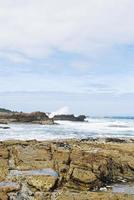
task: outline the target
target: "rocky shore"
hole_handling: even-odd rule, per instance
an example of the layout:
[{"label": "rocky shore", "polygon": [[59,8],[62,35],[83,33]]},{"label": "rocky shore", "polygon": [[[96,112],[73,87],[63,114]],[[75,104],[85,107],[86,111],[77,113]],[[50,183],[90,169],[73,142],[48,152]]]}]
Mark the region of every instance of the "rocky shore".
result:
[{"label": "rocky shore", "polygon": [[0,115],[0,123],[3,124],[7,124],[12,122],[19,123],[36,123],[45,125],[46,124],[54,124],[54,120],[49,118],[46,114],[47,113],[41,112],[34,112],[30,113],[16,112],[8,112],[10,113],[5,112],[1,112]]},{"label": "rocky shore", "polygon": [[81,115],[77,117],[76,118],[73,114],[71,115],[56,115],[52,118],[48,118],[50,117],[44,112],[37,112],[27,113],[19,112],[15,112],[9,111],[11,112],[0,112],[0,124],[6,124],[14,122],[17,123],[30,123],[46,125],[53,125],[55,120],[64,120],[75,121],[79,121],[83,122],[84,121],[86,117],[85,115]]},{"label": "rocky shore", "polygon": [[6,141],[0,142],[0,200],[77,200],[134,200],[134,194],[116,193],[112,192],[112,190],[107,187],[114,183],[134,183],[134,140],[115,140],[111,138],[107,140],[92,139],[82,140],[50,141]]}]

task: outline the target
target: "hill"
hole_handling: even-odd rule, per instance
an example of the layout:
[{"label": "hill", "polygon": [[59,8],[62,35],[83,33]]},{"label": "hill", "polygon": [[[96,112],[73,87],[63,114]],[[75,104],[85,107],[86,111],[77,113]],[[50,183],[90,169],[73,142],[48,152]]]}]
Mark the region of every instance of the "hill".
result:
[{"label": "hill", "polygon": [[13,111],[7,109],[1,108],[0,107],[0,112],[4,112],[9,113]]}]

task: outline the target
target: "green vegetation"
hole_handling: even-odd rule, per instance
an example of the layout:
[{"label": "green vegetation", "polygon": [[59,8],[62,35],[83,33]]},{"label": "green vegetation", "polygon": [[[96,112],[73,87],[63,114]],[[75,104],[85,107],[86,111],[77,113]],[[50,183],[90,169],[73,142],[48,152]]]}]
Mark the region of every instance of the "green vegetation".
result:
[{"label": "green vegetation", "polygon": [[0,107],[0,112],[8,112],[9,113],[13,111],[7,109],[1,108]]}]

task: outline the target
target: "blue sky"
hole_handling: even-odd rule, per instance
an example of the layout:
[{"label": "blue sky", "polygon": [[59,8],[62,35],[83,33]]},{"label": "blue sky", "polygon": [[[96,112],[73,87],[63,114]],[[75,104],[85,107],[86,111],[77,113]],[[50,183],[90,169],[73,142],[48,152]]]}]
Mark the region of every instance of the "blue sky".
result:
[{"label": "blue sky", "polygon": [[55,1],[49,0],[22,0],[18,1],[0,0],[0,80],[0,107],[4,107],[15,110],[30,111],[38,110],[47,111],[54,111],[63,107],[68,107],[70,111],[78,114],[82,113],[94,115],[134,115],[133,105],[134,99],[134,33],[133,18],[134,2],[131,0],[116,0],[111,1],[101,0],[76,0],[70,0],[66,1],[60,0]]}]

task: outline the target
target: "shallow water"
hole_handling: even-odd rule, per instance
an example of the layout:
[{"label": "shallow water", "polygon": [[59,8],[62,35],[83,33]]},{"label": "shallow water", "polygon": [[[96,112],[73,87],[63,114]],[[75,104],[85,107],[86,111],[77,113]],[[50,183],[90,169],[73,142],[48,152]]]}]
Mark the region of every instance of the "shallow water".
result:
[{"label": "shallow water", "polygon": [[112,187],[112,191],[115,193],[119,193],[132,194],[134,195],[134,184],[116,184]]},{"label": "shallow water", "polygon": [[8,126],[11,128],[9,129],[0,129],[0,140],[8,140],[13,139],[28,140],[32,139],[43,140],[63,139],[72,138],[87,138],[91,137],[95,138],[110,137],[123,137],[134,138],[134,119],[128,118],[87,118],[87,122],[79,122],[61,121],[57,121],[58,125],[50,125],[28,124],[16,124],[14,123],[6,125],[0,125],[3,126]]},{"label": "shallow water", "polygon": [[52,169],[50,168],[46,169],[36,170],[28,170],[24,171],[20,170],[22,171],[16,170],[11,170],[9,176],[26,176],[41,175],[46,175],[58,177],[58,173]]},{"label": "shallow water", "polygon": [[19,186],[18,183],[14,182],[0,182],[0,187],[18,187]]}]

